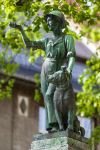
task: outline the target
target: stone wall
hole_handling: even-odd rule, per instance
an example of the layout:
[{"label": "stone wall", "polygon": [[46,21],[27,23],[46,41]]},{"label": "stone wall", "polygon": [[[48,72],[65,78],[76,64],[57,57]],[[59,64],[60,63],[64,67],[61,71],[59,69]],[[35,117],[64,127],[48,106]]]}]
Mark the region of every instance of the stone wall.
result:
[{"label": "stone wall", "polygon": [[[14,110],[13,131],[13,150],[28,150],[29,148],[30,142],[32,139],[32,135],[38,132],[38,112],[39,106],[34,100],[33,93],[34,95],[34,85],[32,84],[27,83],[27,84],[24,82],[19,81],[21,82],[17,82],[13,91],[14,95],[13,94],[14,103],[14,107],[13,105]],[[22,97],[27,99],[27,104],[28,102],[27,109],[27,115],[23,115],[18,112],[19,110],[17,109],[21,109],[19,105],[18,106],[18,102],[19,96],[23,96]]]},{"label": "stone wall", "polygon": [[[33,134],[36,134],[38,131],[38,115],[39,105],[38,103],[34,101],[33,92],[34,94],[34,84],[29,83],[21,81],[17,81],[14,86],[13,91],[13,95],[12,100],[6,100],[0,101],[0,150],[27,150],[29,149]],[[25,111],[26,107],[27,109],[27,113],[25,114],[18,110],[21,110],[20,104],[19,106],[18,103],[19,96],[21,96],[27,99],[27,108],[23,103],[22,110]]]},{"label": "stone wall", "polygon": [[12,148],[12,101],[8,100],[2,100],[4,101],[0,101],[0,150],[11,150]]}]

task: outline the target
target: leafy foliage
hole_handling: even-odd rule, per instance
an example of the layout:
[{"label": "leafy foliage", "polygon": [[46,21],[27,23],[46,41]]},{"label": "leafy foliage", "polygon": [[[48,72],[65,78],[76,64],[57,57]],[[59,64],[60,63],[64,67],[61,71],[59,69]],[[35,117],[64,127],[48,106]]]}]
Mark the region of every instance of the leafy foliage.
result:
[{"label": "leafy foliage", "polygon": [[96,147],[97,143],[98,145],[100,141],[100,126],[98,126],[94,129],[94,133],[93,131],[91,138],[89,139],[89,143],[92,149],[93,142]]},{"label": "leafy foliage", "polygon": [[[22,40],[21,34],[18,30],[9,28],[9,23],[11,22],[15,22],[22,25],[27,35],[31,40],[35,39],[36,40],[43,37],[43,35],[41,34],[49,31],[48,30],[44,17],[45,15],[46,14],[52,10],[58,9],[62,11],[64,13],[67,20],[67,26],[68,24],[68,19],[73,19],[74,22],[79,24],[81,28],[80,35],[78,35],[74,32],[73,32],[68,25],[65,31],[65,32],[73,34],[74,37],[79,38],[82,34],[82,36],[85,35],[95,41],[99,41],[99,33],[97,37],[96,33],[97,33],[99,29],[97,25],[99,24],[99,16],[100,18],[99,11],[100,5],[99,0],[71,0],[62,0],[64,1],[58,0],[51,1],[49,0],[44,1],[36,0],[11,0],[1,0],[0,3],[0,41],[2,45],[2,51],[0,54],[0,58],[1,72],[2,70],[10,76],[12,75],[17,68],[16,64],[12,61],[16,55],[20,53],[23,48],[25,49],[25,46]],[[31,48],[30,50],[30,56],[29,60],[30,62],[35,60],[39,55],[45,55],[41,51],[41,50],[33,56],[33,53]],[[5,58],[9,51],[11,48],[13,55],[8,58]],[[40,27],[44,31],[40,32]],[[93,26],[97,27],[92,30]],[[97,105],[96,102],[95,105]],[[23,53],[25,52],[24,50]]]},{"label": "leafy foliage", "polygon": [[87,66],[86,70],[84,70],[83,74],[80,76],[79,81],[83,86],[82,85],[82,89],[83,91],[78,93],[77,95],[77,99],[78,113],[82,115],[83,116],[92,117],[96,115],[99,115],[100,117],[100,59],[96,57],[92,57],[91,59],[86,62]]},{"label": "leafy foliage", "polygon": [[[82,91],[77,94],[77,108],[78,106],[77,112],[79,115],[93,118],[95,117],[98,121],[100,117],[100,58],[99,58],[95,56],[94,55],[91,59],[86,62],[87,67],[82,74],[79,79],[79,83],[82,84]],[[89,141],[89,143],[92,147],[93,144],[97,145],[100,141],[100,126],[99,126],[95,127],[95,128]]]},{"label": "leafy foliage", "polygon": [[0,80],[0,100],[2,100],[8,98],[10,99],[12,95],[12,88],[14,83],[14,79],[8,78],[7,77],[5,78]]}]

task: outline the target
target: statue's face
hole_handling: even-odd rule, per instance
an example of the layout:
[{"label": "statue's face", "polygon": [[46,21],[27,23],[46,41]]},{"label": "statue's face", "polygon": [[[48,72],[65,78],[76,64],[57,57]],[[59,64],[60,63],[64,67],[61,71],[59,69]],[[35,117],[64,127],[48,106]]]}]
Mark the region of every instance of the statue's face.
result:
[{"label": "statue's face", "polygon": [[57,18],[56,17],[52,17],[51,16],[47,17],[47,24],[49,28],[49,30],[54,31],[55,29],[59,29],[59,22]]}]

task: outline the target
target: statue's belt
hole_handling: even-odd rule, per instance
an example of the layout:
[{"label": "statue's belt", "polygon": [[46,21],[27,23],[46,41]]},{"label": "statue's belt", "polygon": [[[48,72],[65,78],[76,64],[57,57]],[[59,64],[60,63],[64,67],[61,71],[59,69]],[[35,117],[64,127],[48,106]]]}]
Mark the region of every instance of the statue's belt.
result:
[{"label": "statue's belt", "polygon": [[57,60],[53,58],[48,58],[47,56],[46,61],[52,62],[56,62]]}]

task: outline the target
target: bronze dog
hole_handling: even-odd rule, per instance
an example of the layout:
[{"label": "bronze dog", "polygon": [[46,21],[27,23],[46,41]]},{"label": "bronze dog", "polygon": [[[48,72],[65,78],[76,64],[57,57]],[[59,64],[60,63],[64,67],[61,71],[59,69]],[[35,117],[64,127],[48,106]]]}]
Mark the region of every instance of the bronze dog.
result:
[{"label": "bronze dog", "polygon": [[66,74],[64,67],[62,69],[61,76],[59,72],[59,71],[54,73],[53,75],[49,75],[49,82],[53,83],[55,85],[56,89],[54,93],[54,97],[53,99],[55,110],[56,118],[59,126],[59,130],[64,130],[68,129],[73,131],[83,136],[84,136],[85,132],[84,127],[83,129],[80,125],[80,123],[76,115],[75,114],[75,97],[73,89],[70,83],[70,79],[68,75],[67,77]]}]

